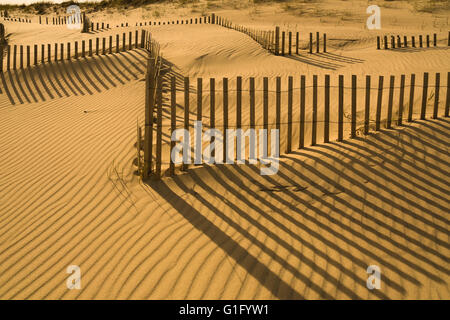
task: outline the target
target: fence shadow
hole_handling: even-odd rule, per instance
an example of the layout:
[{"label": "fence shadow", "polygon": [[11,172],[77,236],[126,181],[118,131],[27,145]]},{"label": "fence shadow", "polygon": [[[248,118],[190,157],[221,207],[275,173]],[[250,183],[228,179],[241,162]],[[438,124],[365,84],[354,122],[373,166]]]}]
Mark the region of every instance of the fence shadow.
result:
[{"label": "fence shadow", "polygon": [[145,71],[144,65],[146,60],[145,56],[133,53],[137,49],[110,55],[101,55],[68,60],[47,61],[43,64],[22,69],[10,70],[3,72],[1,78],[1,87],[7,94],[8,99],[12,105],[51,100],[57,98],[82,95],[92,95],[125,84],[133,79],[137,80]]},{"label": "fence shadow", "polygon": [[[261,176],[257,166],[222,165],[189,169],[189,174],[175,177],[169,181],[146,182],[151,189],[169,202],[173,209],[209,238],[226,255],[221,259],[231,259],[233,263],[240,266],[275,298],[283,299],[318,298],[375,298],[384,299],[416,296],[423,286],[433,283],[445,288],[446,278],[449,272],[447,252],[450,246],[447,240],[449,221],[446,214],[450,188],[446,179],[450,172],[450,156],[446,147],[450,133],[450,119],[426,121],[338,143],[323,144],[283,156],[278,173],[273,176]],[[367,290],[366,285],[366,268],[372,264],[379,265],[383,273],[383,290]],[[257,291],[246,292],[236,291],[236,298],[257,297]],[[220,219],[220,227],[208,219],[207,215],[213,215]],[[171,188],[172,182],[181,190],[182,196]],[[415,140],[420,135],[426,138],[425,144]]]}]

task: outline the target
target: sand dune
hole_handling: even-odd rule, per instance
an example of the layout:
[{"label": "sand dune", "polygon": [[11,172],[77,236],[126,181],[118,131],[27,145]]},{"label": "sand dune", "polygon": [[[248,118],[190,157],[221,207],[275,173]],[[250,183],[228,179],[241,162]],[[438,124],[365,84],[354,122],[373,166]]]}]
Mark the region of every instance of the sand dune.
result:
[{"label": "sand dune", "polygon": [[[143,182],[136,174],[136,122],[143,126],[146,55],[142,49],[44,64],[0,73],[0,299],[449,299],[449,223],[448,218],[450,159],[449,145],[450,120],[442,117],[446,94],[446,75],[449,70],[450,52],[445,45],[446,28],[431,28],[433,16],[415,16],[425,27],[412,23],[404,8],[386,10],[388,17],[398,16],[397,25],[388,23],[384,32],[407,34],[439,32],[439,47],[413,50],[376,50],[375,33],[359,28],[359,16],[348,22],[337,22],[328,15],[320,17],[294,16],[272,4],[262,6],[259,13],[251,13],[253,9],[225,9],[217,12],[237,22],[269,31],[276,25],[301,30],[303,42],[312,31],[327,32],[329,39],[328,53],[307,54],[304,45],[300,56],[284,57],[272,55],[245,34],[215,25],[169,25],[146,28],[161,45],[164,60],[162,71],[165,81],[175,76],[178,84],[177,101],[183,101],[182,81],[185,76],[191,79],[191,121],[196,113],[196,77],[203,77],[203,92],[209,92],[209,78],[216,78],[216,88],[221,88],[224,77],[229,78],[230,98],[233,102],[237,76],[243,76],[243,123],[249,124],[249,77],[256,77],[256,123],[262,122],[262,77],[268,77],[272,91],[276,77],[281,77],[284,91],[289,76],[294,77],[294,106],[299,105],[299,77],[305,74],[308,87],[306,121],[311,119],[312,76],[316,74],[322,87],[325,74],[331,75],[332,110],[336,110],[337,75],[345,75],[345,112],[350,109],[350,76],[358,75],[358,87],[364,88],[365,75],[370,74],[374,88],[379,75],[396,76],[415,74],[419,92],[424,71],[430,73],[430,84],[434,82],[434,74],[440,71],[442,82],[439,119],[413,122],[392,129],[348,140],[349,122],[345,122],[345,142],[336,143],[336,113],[331,114],[331,143],[306,148],[281,157],[279,173],[261,177],[258,166],[246,165],[191,166],[188,172],[177,172],[177,177]],[[130,21],[130,26],[85,35],[59,27],[4,22],[12,44],[23,44],[73,42],[138,30],[132,23],[141,20],[143,13],[137,9],[127,17],[94,15],[94,21]],[[375,264],[382,270],[382,290],[371,290],[366,288],[367,266]],[[82,290],[67,290],[68,265],[80,265]],[[163,170],[167,170],[170,130],[163,127]],[[168,7],[164,20],[189,15],[188,9]],[[216,126],[222,126],[222,96],[218,89]],[[358,127],[363,116],[364,95],[358,91]],[[209,97],[205,93],[203,100],[205,122],[209,121]],[[169,101],[164,99],[163,125],[169,124]],[[430,85],[427,117],[431,114],[435,89]],[[416,93],[414,114],[417,119],[421,95]],[[324,10],[336,10],[335,1],[325,1]],[[293,141],[298,141],[299,124],[293,125]],[[273,91],[269,96],[271,112],[274,107],[275,95]],[[318,142],[323,140],[322,125],[319,121]],[[351,10],[353,1],[343,4],[342,10]],[[385,121],[387,94],[381,110]],[[324,105],[323,94],[318,96],[318,106]],[[294,107],[293,118],[299,118],[299,109]],[[235,103],[230,103],[230,115],[235,113]],[[371,91],[371,100],[376,102],[376,90]],[[311,138],[309,128],[306,134],[307,147]],[[288,97],[283,91],[281,98],[284,104]],[[274,113],[269,118],[273,128]],[[318,118],[324,118],[320,107]],[[281,151],[287,141],[281,140]]]}]

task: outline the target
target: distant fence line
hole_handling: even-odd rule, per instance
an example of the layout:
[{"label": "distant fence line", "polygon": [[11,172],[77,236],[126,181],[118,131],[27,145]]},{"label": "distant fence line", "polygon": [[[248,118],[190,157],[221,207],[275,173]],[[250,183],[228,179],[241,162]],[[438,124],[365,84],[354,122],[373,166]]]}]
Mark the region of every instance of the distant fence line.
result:
[{"label": "distant fence line", "polygon": [[[399,35],[394,36],[394,35],[389,36],[385,35],[383,36],[377,36],[377,50],[384,48],[385,50],[389,49],[402,48],[407,48],[409,47],[414,48],[418,47],[419,48],[425,48],[423,47],[430,48],[431,46],[431,42],[430,35],[426,35],[425,42],[423,36],[424,35],[419,35],[418,39],[417,47],[416,44],[416,37],[411,35],[410,42],[408,42],[408,36],[404,35],[403,37]],[[437,37],[437,33],[433,33],[433,47],[436,47],[438,41]],[[450,31],[449,31],[447,40],[448,42],[448,46],[450,46]]]},{"label": "distant fence line", "polygon": [[[318,122],[323,126],[323,143],[330,142],[330,81],[330,75],[325,75],[325,86],[318,86],[318,77],[314,74],[312,85],[312,121],[305,121],[306,91],[306,77],[301,75],[299,91],[298,120],[293,119],[293,77],[288,77],[287,94],[287,106],[282,106],[287,114],[287,121],[281,122],[281,77],[276,77],[275,122],[269,123],[269,81],[267,77],[263,78],[263,90],[255,90],[255,78],[249,78],[249,90],[242,89],[242,77],[236,77],[236,90],[230,90],[227,77],[223,79],[222,98],[223,123],[219,126],[224,132],[228,129],[250,128],[276,126],[280,133],[279,139],[285,139],[285,153],[289,153],[296,148],[301,149],[306,146],[305,129],[311,129],[311,146],[317,145]],[[427,100],[434,98],[432,114],[431,118],[435,119],[440,116],[439,108],[441,80],[440,73],[436,73],[434,86],[429,84],[429,74],[424,72],[422,85],[416,85],[415,74],[411,74],[408,86],[405,75],[400,76],[400,86],[394,87],[395,76],[389,76],[387,116],[382,122],[381,116],[384,86],[384,76],[378,76],[378,87],[371,88],[371,76],[365,76],[365,87],[361,88],[365,91],[364,116],[361,127],[357,128],[357,75],[351,76],[351,113],[345,117],[349,121],[344,121],[344,75],[339,75],[337,103],[331,103],[337,106],[337,141],[344,141],[344,123],[350,123],[350,138],[355,138],[358,132],[367,135],[372,130],[379,131],[383,121],[387,129],[391,129],[394,123],[398,126],[402,126],[403,122],[413,122],[415,88],[422,87],[422,93],[419,119],[424,120],[427,114]],[[189,130],[191,126],[190,97],[190,85],[191,81],[188,77],[184,77],[184,103],[176,101],[177,81],[175,77],[170,78],[169,88],[163,89],[163,80],[161,76],[155,78],[154,71],[151,75],[152,81],[146,83],[145,123],[145,135],[142,139],[139,123],[137,131],[137,157],[138,171],[144,179],[151,178],[158,180],[162,177],[162,143],[163,139],[162,128],[163,101],[167,101],[170,107],[169,118],[169,139],[177,128],[177,105],[184,107],[183,128]],[[210,82],[209,95],[210,101],[209,128],[215,128],[216,108],[216,94],[215,79],[211,78]],[[202,122],[203,78],[197,78],[197,105],[196,120]],[[242,91],[249,92],[249,109],[250,113],[249,124],[242,123]],[[371,107],[370,92],[374,89],[377,94],[375,116],[375,126],[370,126],[370,111]],[[442,115],[449,118],[450,94],[450,71],[447,75],[445,106]],[[317,101],[319,87],[324,89],[323,120],[317,118],[319,107]],[[175,173],[175,166],[170,156],[176,142],[170,141],[170,147],[166,154],[170,159],[168,175],[172,177]],[[255,95],[257,91],[263,91],[263,110],[255,110]],[[236,96],[235,114],[229,114],[229,92],[235,92]],[[293,124],[299,125],[298,141],[294,143],[292,131]],[[399,88],[397,109],[394,113],[394,88]],[[229,117],[236,117],[236,126],[228,126]],[[262,113],[263,123],[256,123],[256,115]],[[224,135],[224,160],[228,150]],[[409,87],[409,100],[407,103],[405,97],[407,87]],[[154,133],[156,133],[156,150],[153,149]],[[429,95],[428,90],[434,87],[434,95]],[[182,170],[186,170],[189,166],[183,163]],[[144,153],[142,162],[141,152],[142,148]],[[268,142],[265,148],[269,149]],[[148,71],[153,67],[148,66]]]},{"label": "distant fence line", "polygon": [[59,61],[76,59],[88,56],[109,54],[122,52],[136,48],[146,48],[148,31],[144,30],[137,30],[126,33],[116,34],[114,38],[111,34],[109,37],[98,37],[74,42],[47,44],[21,45],[8,45],[4,47],[0,46],[0,72],[25,68],[40,64],[44,64],[53,61]]},{"label": "distant fence line", "polygon": [[[221,26],[241,32],[247,35],[260,44],[263,48],[276,55],[292,55],[295,50],[295,54],[299,54],[300,44],[300,33],[296,31],[295,33],[291,31],[281,31],[279,26],[276,26],[274,30],[269,31],[265,30],[260,30],[233,23],[227,19],[219,16],[215,16],[215,23]],[[316,31],[315,49],[314,46],[313,33],[309,33],[309,53],[315,52],[319,53],[322,47],[322,52],[327,52],[327,47],[326,42],[327,38],[325,32],[320,38],[320,33]],[[212,15],[212,19],[214,19],[214,15]],[[292,39],[294,35],[296,39]]]}]

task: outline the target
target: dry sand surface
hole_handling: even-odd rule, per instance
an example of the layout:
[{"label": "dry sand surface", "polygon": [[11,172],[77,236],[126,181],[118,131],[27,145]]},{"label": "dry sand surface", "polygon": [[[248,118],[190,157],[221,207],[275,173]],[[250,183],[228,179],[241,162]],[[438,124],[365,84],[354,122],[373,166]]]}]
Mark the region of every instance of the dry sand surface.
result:
[{"label": "dry sand surface", "polygon": [[[282,155],[277,175],[261,176],[257,166],[239,165],[201,166],[174,177],[144,183],[136,174],[136,118],[143,125],[144,113],[146,55],[142,49],[49,64],[1,73],[0,103],[0,299],[224,299],[449,299],[449,230],[450,118],[420,121],[348,140],[349,123],[345,123],[345,142],[336,143],[336,113],[331,113],[332,142]],[[331,75],[333,97],[337,96],[337,75],[344,75],[348,86],[351,75],[358,75],[358,86],[364,87],[365,75],[371,75],[374,87],[379,75],[389,76],[415,73],[420,87],[423,72],[430,72],[432,84],[435,72],[440,72],[442,84],[439,115],[443,114],[450,57],[447,41],[449,11],[430,13],[417,12],[407,2],[382,2],[382,30],[369,32],[365,27],[367,1],[323,1],[289,7],[279,3],[252,4],[217,1],[217,7],[206,8],[206,1],[187,5],[162,4],[126,11],[95,12],[92,19],[111,22],[113,29],[88,35],[63,27],[3,21],[11,44],[55,43],[109,36],[142,28],[115,28],[115,23],[155,20],[155,10],[163,21],[213,12],[241,25],[272,31],[276,25],[300,32],[305,50],[308,32],[326,32],[329,38],[328,53],[289,57],[273,56],[245,34],[215,25],[166,25],[146,27],[160,44],[164,60],[163,73],[178,79],[203,77],[207,93],[209,78],[216,78],[219,89],[225,76],[233,89],[237,76],[242,76],[244,89],[249,87],[248,77],[255,77],[257,90],[262,89],[262,77],[268,77],[273,90],[276,76],[281,76],[284,90],[288,76],[294,76],[294,87],[299,88],[300,75],[305,75],[308,86],[316,74],[322,86],[325,73]],[[376,50],[376,35],[391,34],[405,35],[438,33],[438,47],[420,50]],[[79,265],[82,273],[82,290],[67,290],[67,266]],[[382,273],[381,290],[367,290],[367,266],[378,265]],[[306,118],[310,119],[312,89],[308,88]],[[421,94],[419,86],[416,96],[414,118],[418,117]],[[430,87],[427,119],[432,112],[434,88]],[[345,89],[345,111],[350,110],[350,89]],[[165,129],[163,150],[168,149],[169,131]],[[299,124],[293,126],[293,141],[298,141]],[[358,94],[358,108],[364,108],[364,93]],[[248,108],[243,108],[242,122],[249,122]],[[262,97],[258,90],[256,109],[262,109]],[[318,124],[318,142],[322,142],[322,124]],[[196,99],[193,93],[191,104],[195,115]],[[221,94],[217,94],[217,109],[221,109]],[[249,99],[247,91],[243,92],[244,107]],[[210,98],[205,95],[203,103],[207,107]],[[332,110],[336,110],[336,98],[332,99]],[[257,112],[257,123],[261,122],[262,114]],[[372,91],[372,101],[376,101],[376,90]],[[310,133],[307,129],[306,140],[309,146]],[[323,93],[317,100],[323,106]],[[271,109],[275,97],[270,93]],[[294,94],[295,107],[300,98]],[[296,107],[293,118],[300,117]],[[182,102],[182,91],[176,97]],[[236,110],[231,102],[230,113]]]}]

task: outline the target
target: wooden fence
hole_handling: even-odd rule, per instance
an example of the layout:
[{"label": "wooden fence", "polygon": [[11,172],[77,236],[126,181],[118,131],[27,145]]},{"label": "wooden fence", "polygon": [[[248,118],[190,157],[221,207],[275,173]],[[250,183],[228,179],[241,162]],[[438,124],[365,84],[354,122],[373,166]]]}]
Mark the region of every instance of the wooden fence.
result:
[{"label": "wooden fence", "polygon": [[[410,75],[408,85],[405,75],[401,75],[399,85],[395,86],[395,76],[389,76],[389,86],[384,87],[384,76],[378,76],[378,87],[371,88],[371,76],[365,76],[365,86],[358,87],[357,75],[351,76],[351,86],[344,86],[344,75],[339,75],[335,82],[337,85],[331,86],[331,75],[325,75],[322,87],[318,85],[318,76],[313,76],[312,85],[306,85],[306,76],[299,76],[298,87],[294,87],[294,78],[288,76],[286,90],[282,90],[282,82],[280,77],[276,77],[275,90],[269,90],[269,78],[263,78],[262,90],[255,89],[255,78],[247,78],[248,90],[243,88],[243,80],[240,76],[235,79],[236,88],[229,88],[229,82],[227,78],[222,79],[222,90],[216,91],[216,79],[209,79],[209,91],[206,95],[206,101],[209,101],[209,114],[205,114],[203,78],[196,79],[196,91],[190,86],[191,79],[163,78],[149,65],[146,89],[146,103],[145,138],[141,140],[141,130],[138,123],[137,161],[139,174],[145,179],[151,177],[157,180],[162,178],[164,168],[169,177],[175,174],[175,165],[170,156],[176,143],[169,138],[176,129],[193,130],[193,121],[208,120],[207,128],[233,129],[256,128],[275,128],[279,130],[278,146],[284,145],[281,152],[289,153],[296,148],[301,149],[308,145],[314,146],[319,143],[318,138],[322,137],[324,143],[330,142],[333,137],[338,141],[344,141],[344,132],[349,133],[348,138],[354,138],[358,135],[367,135],[371,131],[380,131],[382,125],[387,129],[391,129],[393,125],[402,126],[404,122],[412,122],[414,118],[423,120],[430,116],[435,119],[442,115],[449,118],[450,94],[450,72],[447,73],[446,96],[444,110],[439,110],[441,82],[440,73],[436,73],[434,86],[429,84],[429,73],[424,73],[421,85],[417,85],[415,73]],[[422,88],[419,107],[414,105],[417,88]],[[243,122],[243,108],[248,108],[249,113],[248,124]],[[319,88],[323,89],[323,106],[318,104]],[[226,138],[224,135],[224,160],[228,150]],[[387,103],[382,103],[385,89],[388,91]],[[257,93],[262,95],[260,104],[255,103]],[[181,164],[179,169],[188,170],[188,164]],[[177,92],[182,93],[183,98],[177,101]],[[265,140],[265,149],[269,150],[269,140]],[[244,91],[249,104],[243,103]],[[397,93],[398,103],[394,102],[394,92]],[[269,102],[269,96],[274,93],[273,102]],[[177,115],[178,109],[183,109],[183,115]],[[149,59],[149,64],[154,66],[155,60]],[[307,89],[311,93],[309,101],[306,93]],[[222,122],[217,122],[218,117],[222,116]],[[332,99],[331,88],[336,96]],[[256,110],[257,105],[262,106],[261,110]],[[191,97],[192,91],[196,92],[196,96]],[[346,105],[351,112],[344,111]],[[293,128],[297,132],[294,140]],[[234,126],[229,124],[235,118]],[[218,94],[223,99],[215,99]],[[140,159],[143,148],[143,161]],[[230,92],[234,92],[235,96],[230,96]],[[287,99],[282,100],[282,93]],[[236,104],[230,103],[235,98]],[[235,144],[230,140],[233,149]],[[195,98],[192,106],[191,98]],[[429,92],[433,87],[435,92]],[[432,107],[427,105],[432,101]],[[405,95],[409,96],[408,103]],[[222,101],[221,110],[218,108]],[[274,116],[274,121],[269,120]]]},{"label": "wooden fence", "polygon": [[[410,36],[410,41],[408,41],[408,36],[393,35],[389,36],[386,35],[382,37],[377,35],[377,50],[384,48],[385,50],[389,49],[402,48],[425,48],[423,47],[430,48],[432,40],[432,47],[437,47],[438,40],[435,32],[431,39],[430,35],[425,35],[425,39],[423,35],[419,35],[417,39],[415,36]],[[447,38],[448,42],[448,46],[450,46],[450,31]]]},{"label": "wooden fence", "polygon": [[4,48],[0,47],[0,72],[25,68],[54,61],[58,61],[76,59],[96,55],[102,55],[122,52],[136,48],[145,48],[147,44],[147,37],[150,33],[145,30],[136,30],[133,32],[123,33],[112,36],[100,38],[98,37],[74,42],[47,44],[21,45],[8,45]]}]

